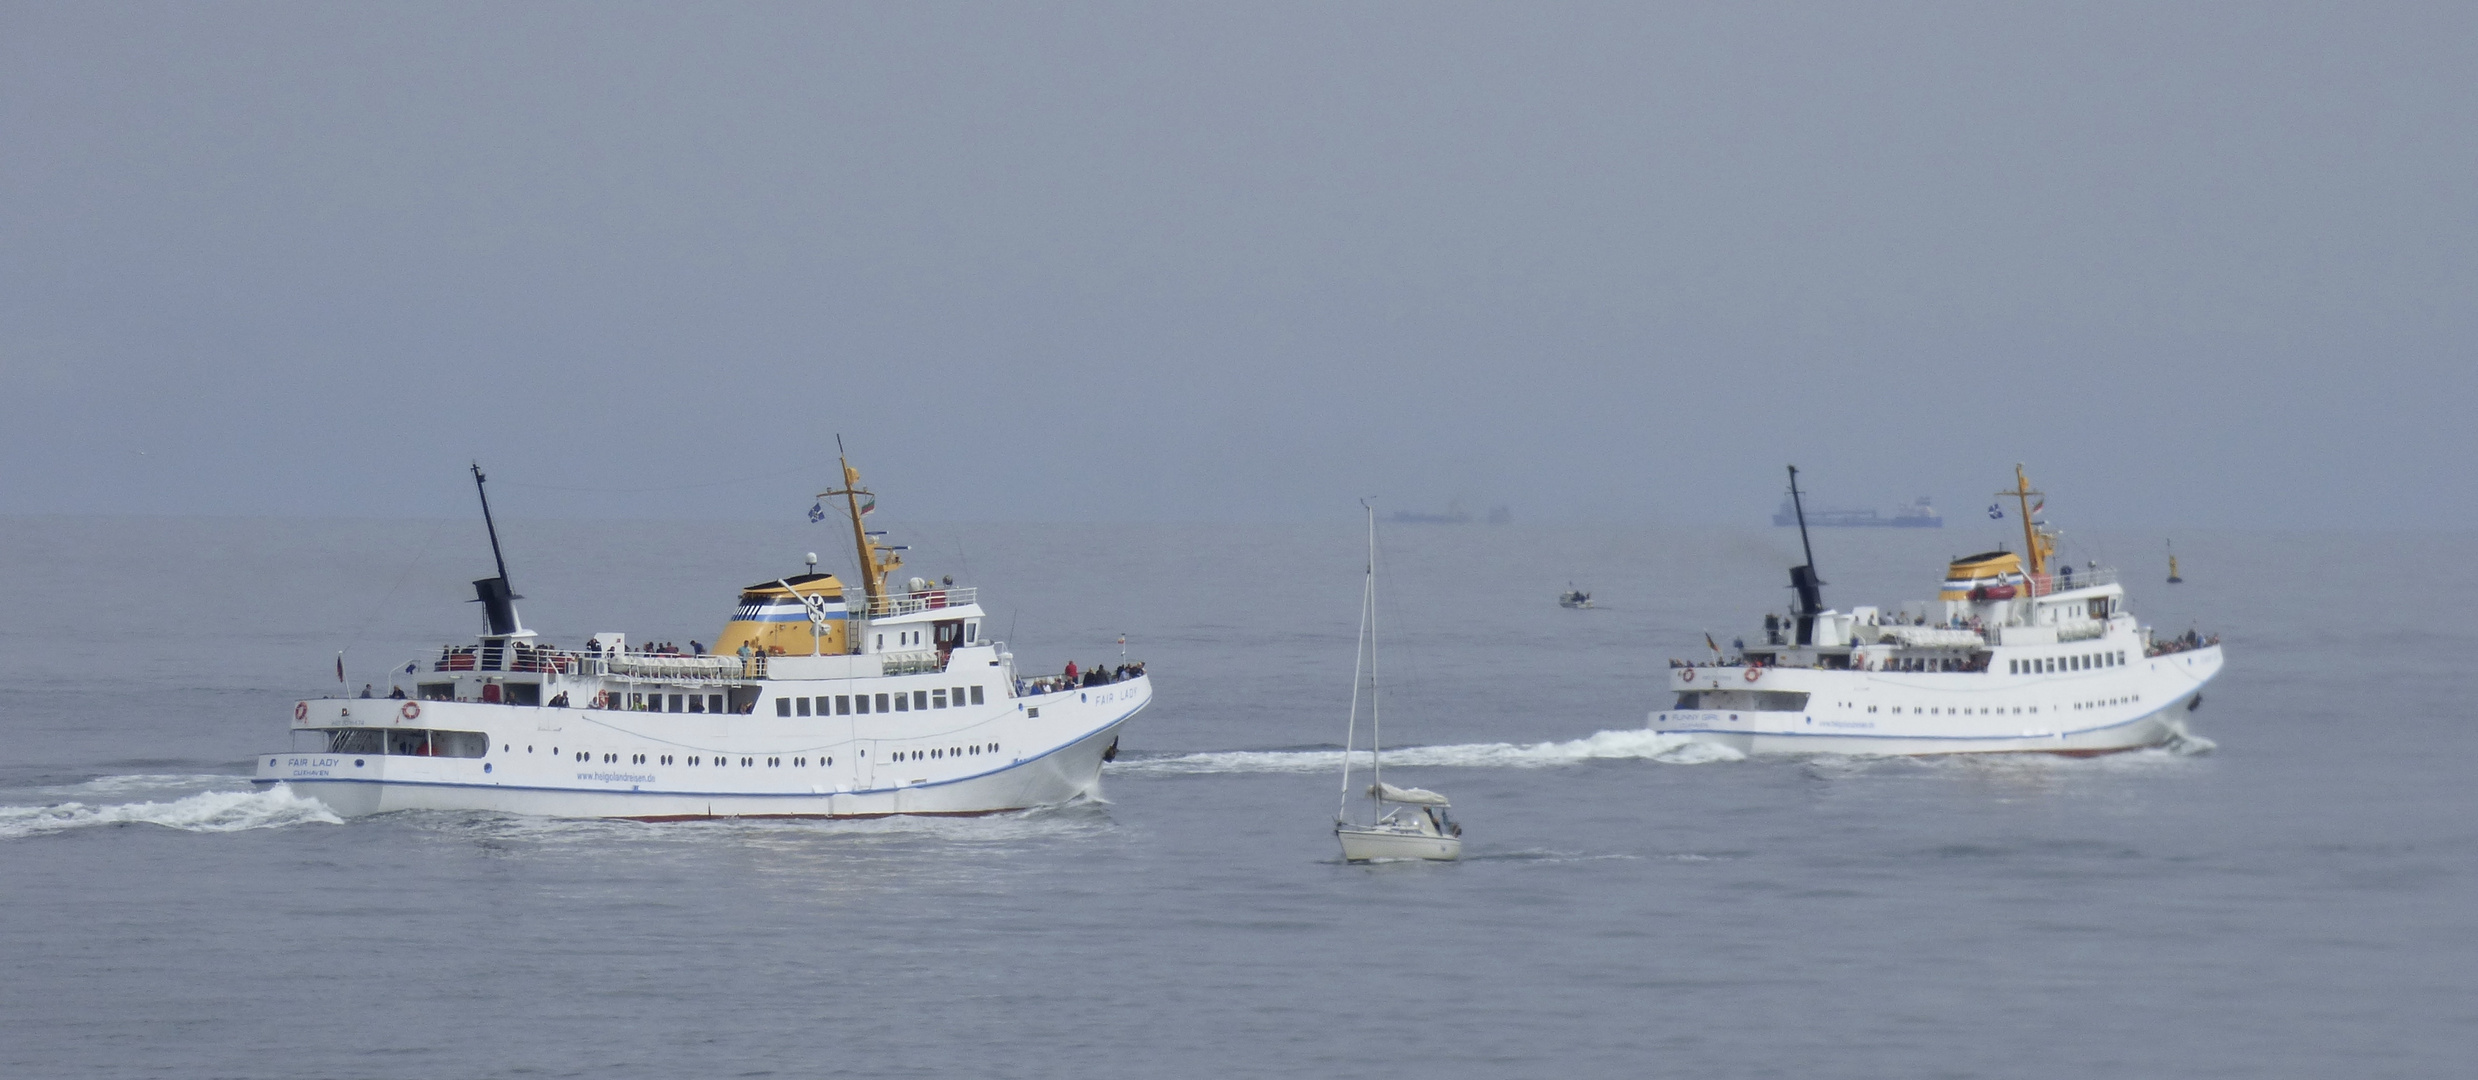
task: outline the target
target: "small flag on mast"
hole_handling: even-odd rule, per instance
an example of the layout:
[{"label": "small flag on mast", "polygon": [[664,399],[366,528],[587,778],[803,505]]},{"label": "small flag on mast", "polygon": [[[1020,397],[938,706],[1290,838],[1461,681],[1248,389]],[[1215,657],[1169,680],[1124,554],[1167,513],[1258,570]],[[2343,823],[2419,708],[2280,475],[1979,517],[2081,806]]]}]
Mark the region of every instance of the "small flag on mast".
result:
[{"label": "small flag on mast", "polygon": [[827,516],[821,501],[816,502],[808,513],[809,522],[816,523],[822,522]]},{"label": "small flag on mast", "polygon": [[340,650],[336,657],[335,665],[337,678],[340,684],[346,682],[344,662],[344,653]]},{"label": "small flag on mast", "polygon": [[1992,503],[1988,510],[1988,516],[1992,519],[2002,519],[2004,515],[2000,504]]}]

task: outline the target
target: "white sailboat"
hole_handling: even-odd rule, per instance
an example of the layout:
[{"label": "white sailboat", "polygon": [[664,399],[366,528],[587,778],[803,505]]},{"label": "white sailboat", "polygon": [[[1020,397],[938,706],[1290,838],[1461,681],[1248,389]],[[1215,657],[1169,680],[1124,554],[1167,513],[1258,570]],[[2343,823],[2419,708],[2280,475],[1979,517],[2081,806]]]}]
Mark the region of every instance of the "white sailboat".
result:
[{"label": "white sailboat", "polygon": [[[1405,860],[1451,861],[1460,858],[1461,828],[1450,815],[1450,805],[1445,796],[1425,789],[1397,787],[1383,782],[1376,643],[1375,545],[1373,508],[1362,502],[1367,513],[1368,555],[1352,694],[1335,831],[1346,862]],[[1361,672],[1366,672],[1371,718],[1372,781],[1365,794],[1372,804],[1375,820],[1365,825],[1352,822],[1349,811],[1353,793],[1352,767]]]}]

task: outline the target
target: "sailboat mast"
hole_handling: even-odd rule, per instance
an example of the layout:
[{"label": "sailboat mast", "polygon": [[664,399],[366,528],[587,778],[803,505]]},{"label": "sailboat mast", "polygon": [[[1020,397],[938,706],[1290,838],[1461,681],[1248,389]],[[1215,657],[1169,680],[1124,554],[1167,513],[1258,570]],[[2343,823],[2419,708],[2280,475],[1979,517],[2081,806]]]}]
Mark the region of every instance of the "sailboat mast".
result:
[{"label": "sailboat mast", "polygon": [[[1347,811],[1351,794],[1351,760],[1356,748],[1356,715],[1360,689],[1360,679],[1369,649],[1369,620],[1372,606],[1370,592],[1373,587],[1373,564],[1363,584],[1363,600],[1360,606],[1361,621],[1355,641],[1354,670],[1349,710],[1346,723],[1346,744],[1343,759],[1341,791],[1337,811],[1337,823],[1348,821]],[[1361,501],[1369,516],[1369,529],[1373,534],[1373,508]]]},{"label": "sailboat mast", "polygon": [[1378,634],[1373,507],[1367,507],[1367,530],[1366,621],[1368,629],[1368,658],[1372,735],[1372,782],[1382,792],[1381,723],[1377,647]]}]

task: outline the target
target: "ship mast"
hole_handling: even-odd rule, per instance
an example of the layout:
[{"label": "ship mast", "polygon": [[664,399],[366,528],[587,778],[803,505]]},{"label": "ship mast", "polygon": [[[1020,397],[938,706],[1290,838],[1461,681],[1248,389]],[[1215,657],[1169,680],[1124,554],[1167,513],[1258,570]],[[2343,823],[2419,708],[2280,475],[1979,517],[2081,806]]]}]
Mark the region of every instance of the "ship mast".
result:
[{"label": "ship mast", "polygon": [[2025,537],[2026,555],[2029,561],[2028,573],[2035,578],[2046,575],[2048,551],[2042,543],[2034,523],[2029,501],[2032,496],[2045,494],[2029,488],[2023,464],[2016,463],[2017,488],[2010,492],[2000,492],[1999,495],[2012,494],[2017,497]]},{"label": "ship mast", "polygon": [[1791,569],[1792,587],[1796,592],[1798,606],[1795,625],[1795,644],[1801,646],[1813,645],[1813,629],[1816,618],[1821,612],[1820,581],[1815,572],[1811,545],[1803,512],[1803,502],[1796,483],[1797,469],[1793,464],[1788,469],[1792,501],[1799,525],[1805,564]]},{"label": "ship mast", "polygon": [[471,467],[494,554],[497,577],[473,581],[476,592],[476,602],[484,604],[487,627],[491,636],[505,636],[523,633],[513,602],[520,597],[513,593],[507,578],[504,559],[487,499],[486,478],[475,461]]},{"label": "ship mast", "polygon": [[883,608],[882,573],[867,538],[863,522],[864,514],[858,502],[859,496],[870,495],[874,506],[874,494],[858,487],[859,473],[849,465],[841,438],[837,435],[838,461],[842,471],[843,488],[820,493],[819,498],[839,496],[845,498],[854,536],[855,550],[867,602],[865,613],[876,614]]}]

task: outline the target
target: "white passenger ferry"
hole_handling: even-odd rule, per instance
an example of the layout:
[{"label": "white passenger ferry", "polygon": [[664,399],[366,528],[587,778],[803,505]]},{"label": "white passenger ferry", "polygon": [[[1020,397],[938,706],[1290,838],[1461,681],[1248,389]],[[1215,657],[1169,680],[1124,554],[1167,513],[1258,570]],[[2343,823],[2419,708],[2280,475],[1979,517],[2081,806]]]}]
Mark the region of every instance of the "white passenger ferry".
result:
[{"label": "white passenger ferry", "polygon": [[835,575],[809,572],[748,585],[720,639],[707,653],[654,652],[618,633],[600,633],[579,648],[553,648],[521,625],[483,495],[499,576],[474,582],[487,629],[474,643],[445,646],[428,668],[399,678],[393,697],[311,699],[293,706],[293,748],[258,757],[257,783],[283,784],[348,816],[414,809],[480,810],[551,816],[664,820],[721,817],[848,817],[902,814],[977,814],[1062,803],[1092,791],[1125,723],[1150,702],[1150,683],[1139,664],[1065,677],[1020,678],[1005,644],[987,639],[976,590],[912,578],[901,592],[889,590],[902,551],[863,528],[858,473],[845,464],[843,486],[819,497],[839,499],[851,516],[863,595],[852,599]]},{"label": "white passenger ferry", "polygon": [[[2182,732],[2182,717],[2200,703],[2202,687],[2220,671],[2223,656],[2216,637],[2156,638],[2128,612],[2116,573],[2094,566],[2081,573],[2054,561],[2056,533],[2035,519],[2034,492],[2018,464],[2015,489],[2000,494],[2018,501],[2028,559],[2000,550],[1951,560],[1936,609],[1919,603],[1894,616],[1864,605],[1846,613],[1825,609],[1803,527],[1807,564],[1791,568],[1797,606],[1788,618],[1766,615],[1764,645],[1702,663],[1672,660],[1673,707],[1650,714],[1649,728],[1754,753],[1926,754],[1968,752],[2041,752],[2084,756],[2160,744]],[[1796,469],[1791,469],[1792,499],[1797,502]]]}]

